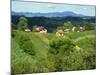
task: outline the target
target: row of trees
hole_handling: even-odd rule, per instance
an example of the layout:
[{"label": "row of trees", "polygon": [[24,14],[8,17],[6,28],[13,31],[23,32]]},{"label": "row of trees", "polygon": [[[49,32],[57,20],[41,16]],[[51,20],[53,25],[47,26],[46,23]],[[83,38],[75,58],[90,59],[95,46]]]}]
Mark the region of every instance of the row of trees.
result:
[{"label": "row of trees", "polygon": [[[76,26],[78,29],[80,26],[84,26],[85,28],[85,30],[91,30],[95,29],[95,23],[92,23],[87,21],[83,21],[82,24],[83,25],[76,25],[75,23],[75,25],[70,21],[66,22],[64,22],[63,25],[58,26],[57,29],[66,29],[66,28],[70,29],[74,26]],[[28,21],[28,19],[24,17],[20,17],[19,20],[18,25],[16,25],[12,23],[12,29],[15,29],[24,30],[25,28],[29,28]],[[31,27],[31,30],[34,29],[35,26],[34,25],[32,29]],[[49,28],[48,27],[48,29],[49,29]],[[54,29],[54,31],[55,31],[55,30]]]},{"label": "row of trees", "polygon": [[90,23],[85,21],[84,20],[83,25],[73,25],[69,20],[68,22],[64,22],[63,26],[59,26],[57,29],[64,29],[62,30],[69,29],[73,29],[71,28],[76,27],[76,30],[79,30],[81,26],[82,27],[85,27],[85,30],[94,30],[95,28],[95,24],[94,23]]}]

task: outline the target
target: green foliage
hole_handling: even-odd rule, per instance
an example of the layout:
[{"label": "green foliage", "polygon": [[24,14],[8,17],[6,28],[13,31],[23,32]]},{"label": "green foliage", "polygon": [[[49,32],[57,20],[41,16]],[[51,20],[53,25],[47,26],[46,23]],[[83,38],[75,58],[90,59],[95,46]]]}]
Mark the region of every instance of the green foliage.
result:
[{"label": "green foliage", "polygon": [[[83,45],[83,47],[79,49],[80,48],[77,46],[69,39],[65,38],[60,38],[62,37],[54,39],[50,44],[50,48],[49,51],[51,54],[47,54],[50,55],[49,58],[55,65],[54,64],[55,71],[63,71],[76,70],[80,70],[91,69],[95,69],[95,63],[96,65],[95,61],[96,63],[95,57],[96,59],[95,53],[96,55],[95,50],[95,42],[93,38],[92,40],[92,42],[90,38],[86,40],[86,39],[84,40],[83,38],[83,41],[85,44],[81,44],[82,42],[81,42],[78,44],[77,45],[81,46],[79,45]],[[78,47],[78,48],[77,48],[75,47]],[[92,48],[94,49],[91,49]]]},{"label": "green foliage", "polygon": [[82,40],[81,40],[78,42],[76,43],[82,48],[83,48],[82,54],[81,55],[83,58],[85,65],[85,69],[95,69],[96,67],[96,49],[95,51],[96,47],[96,40],[93,39],[96,39],[92,37],[90,38],[86,38]]},{"label": "green foliage", "polygon": [[73,25],[69,20],[68,22],[64,22],[63,26],[61,26],[57,27],[57,30],[62,29],[63,30],[67,29],[71,29],[73,26]]},{"label": "green foliage", "polygon": [[[74,26],[84,26],[83,21],[90,22],[91,23],[95,23],[95,17],[93,18],[94,17],[89,18],[85,18],[85,19],[82,17],[58,17],[60,18],[56,17],[44,17],[40,16],[42,17],[26,17],[28,20],[28,24],[29,22],[28,27],[32,29],[33,26],[38,25],[36,26],[43,25],[44,28],[45,26],[48,30],[48,32],[52,32],[56,30],[56,28],[61,26],[61,28],[64,24],[65,23],[70,21],[73,25]],[[14,24],[18,24],[18,21],[20,17],[16,16],[12,16],[12,21]]]},{"label": "green foliage", "polygon": [[15,39],[12,39],[12,44],[13,42],[12,47],[12,59],[11,64],[12,62],[11,66],[12,70],[12,74],[14,74],[14,75],[26,72],[30,72],[32,68],[31,68],[30,64],[34,63],[33,60],[29,55],[30,54],[28,54],[21,49],[18,43],[18,41],[17,43]]},{"label": "green foliage", "polygon": [[[34,55],[35,54],[34,45],[31,41],[31,40],[28,35],[22,32],[21,32],[17,34],[18,36],[15,37],[15,38],[19,44],[21,49],[25,50],[23,51],[31,55]],[[18,35],[18,34],[19,34],[20,35]]]},{"label": "green foliage", "polygon": [[82,67],[84,63],[83,62],[82,56],[81,56],[80,52],[79,52],[73,51],[75,52],[70,53],[70,55],[66,56],[67,55],[63,55],[62,58],[61,57],[58,63],[59,64],[58,68],[59,66],[62,71],[66,71],[67,69],[67,71],[72,70],[79,70],[84,68]]},{"label": "green foliage", "polygon": [[65,32],[65,36],[67,36],[72,39],[76,39],[80,37],[83,37],[89,35],[93,35],[97,32],[93,30],[88,30],[90,31],[78,32],[73,32],[66,34]]},{"label": "green foliage", "polygon": [[11,37],[14,38],[16,35],[16,31],[13,30],[11,33]]},{"label": "green foliage", "polygon": [[69,21],[70,22],[65,22],[64,25],[65,30],[66,28],[70,28],[69,29],[73,27],[73,24]]},{"label": "green foliage", "polygon": [[27,19],[24,17],[20,17],[19,20],[19,24],[18,22],[19,28],[19,30],[25,30],[23,29],[27,28]]},{"label": "green foliage", "polygon": [[[63,71],[76,70],[82,70],[91,69],[95,69],[96,65],[96,55],[95,48],[96,42],[94,37],[88,37],[80,40],[75,43],[73,41],[81,37],[83,37],[87,35],[94,35],[95,33],[95,31],[91,31],[79,32],[80,33],[75,32],[69,33],[69,34],[62,37],[56,37],[56,35],[52,33],[48,33],[44,35],[45,34],[34,33],[36,32],[31,32],[29,33],[17,30],[15,30],[14,33],[15,35],[12,40],[12,62],[11,66],[12,70],[12,74],[19,74],[32,73],[49,72]],[[70,39],[68,38],[69,36],[71,37]]]},{"label": "green foliage", "polygon": [[65,37],[57,37],[51,41],[50,44],[50,51],[55,54],[57,54],[62,51],[68,53],[72,52],[75,45],[69,38]]},{"label": "green foliage", "polygon": [[16,26],[13,22],[11,25],[12,29],[13,30],[17,29],[17,24]]},{"label": "green foliage", "polygon": [[94,24],[90,22],[84,21],[83,23],[85,27],[85,30],[95,30],[95,25]]},{"label": "green foliage", "polygon": [[32,29],[33,33],[34,31],[35,33],[37,26],[33,26]]},{"label": "green foliage", "polygon": [[[54,61],[55,66],[53,67],[57,68],[54,70],[57,71],[70,70],[68,68],[68,66],[70,66],[69,68],[72,69],[74,68],[70,68],[72,67],[70,65],[73,63],[69,61],[71,61],[70,56],[70,55],[76,51],[75,46],[76,46],[69,38],[65,37],[58,37],[57,39],[57,37],[50,42],[50,47],[49,51],[51,54],[49,58],[50,60],[51,58],[53,63]],[[76,56],[73,56],[73,59],[76,59],[74,57]],[[64,69],[65,66],[67,69]],[[65,64],[67,63],[67,67]],[[67,62],[65,62],[66,60]]]},{"label": "green foliage", "polygon": [[30,40],[25,40],[25,39],[21,41],[24,41],[20,43],[21,48],[25,51],[23,52],[29,53],[27,54],[34,55],[35,54],[34,50],[34,46]]},{"label": "green foliage", "polygon": [[13,23],[11,25],[11,36],[14,38],[15,37],[16,33],[17,26]]}]

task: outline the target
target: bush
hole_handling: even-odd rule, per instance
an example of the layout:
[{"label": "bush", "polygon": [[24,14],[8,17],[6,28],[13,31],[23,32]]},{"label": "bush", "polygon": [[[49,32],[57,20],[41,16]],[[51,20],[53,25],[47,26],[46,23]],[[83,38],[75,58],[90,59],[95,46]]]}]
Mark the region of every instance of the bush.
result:
[{"label": "bush", "polygon": [[11,36],[13,39],[15,37],[17,32],[13,30],[12,29]]},{"label": "bush", "polygon": [[[90,69],[94,69],[95,67],[95,57],[96,59],[95,53],[95,41],[91,41],[89,45],[90,45],[94,46],[94,49],[93,50],[89,49],[90,50],[85,50],[81,48],[77,45],[76,46],[74,42],[73,44],[73,40],[72,42],[71,39],[63,37],[59,37],[54,39],[50,42],[50,46],[48,54],[49,56],[49,60],[53,60],[52,61],[54,65],[55,70],[53,71],[62,71],[77,70],[81,70]],[[51,64],[51,61],[50,62]]]},{"label": "bush", "polygon": [[18,29],[21,30],[25,30],[23,29],[27,28],[28,23],[27,25],[27,19],[25,17],[21,17],[19,18]]},{"label": "bush", "polygon": [[[66,37],[58,37],[57,39],[57,37],[51,41],[49,45],[50,45],[50,49],[49,50],[50,54],[48,53],[50,61],[52,58],[52,63],[53,61],[55,65],[54,66],[55,69],[56,67],[55,71],[71,70],[73,69],[72,66],[69,65],[71,65],[75,62],[73,61],[72,60],[75,59],[76,59],[74,55],[72,58],[74,59],[71,60],[71,55],[70,57],[70,55],[78,50],[75,49],[76,45],[72,42],[74,41],[70,41],[72,40]],[[77,68],[76,65],[75,67]]]},{"label": "bush", "polygon": [[54,54],[59,54],[57,53],[63,52],[69,54],[67,53],[73,52],[75,45],[69,38],[61,37],[57,37],[51,41],[49,45],[50,46],[50,50],[49,51]]},{"label": "bush", "polygon": [[34,55],[35,54],[33,42],[32,44],[31,40],[28,35],[22,32],[19,32],[21,33],[17,33],[20,35],[16,37],[18,38],[15,39],[17,39],[21,49],[25,50],[23,51],[31,55]]}]

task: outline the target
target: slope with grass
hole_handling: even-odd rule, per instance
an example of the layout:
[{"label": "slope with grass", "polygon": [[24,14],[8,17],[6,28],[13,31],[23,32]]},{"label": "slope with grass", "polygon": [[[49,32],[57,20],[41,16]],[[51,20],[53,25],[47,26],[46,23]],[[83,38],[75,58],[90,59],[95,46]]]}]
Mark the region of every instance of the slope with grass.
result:
[{"label": "slope with grass", "polygon": [[83,37],[89,35],[96,35],[96,31],[95,30],[91,30],[89,31],[78,32],[74,32],[66,33],[65,35],[72,39],[76,39],[80,37]]},{"label": "slope with grass", "polygon": [[[17,73],[25,73],[40,72],[48,72],[48,68],[46,71],[45,68],[45,64],[44,66],[45,62],[45,61],[47,57],[48,44],[44,41],[43,42],[43,38],[40,37],[42,36],[36,34],[32,32],[26,33],[28,32],[16,31],[16,35],[12,40],[12,70],[14,74]],[[23,49],[21,49],[19,43],[18,44],[18,39],[15,38],[19,38],[20,34],[24,34],[28,36],[30,36],[28,37],[32,40],[30,41],[34,44],[35,50],[35,54],[36,52],[35,56],[30,55],[23,51]],[[41,61],[44,60],[44,62]],[[39,69],[40,66],[40,71]]]},{"label": "slope with grass", "polygon": [[[57,36],[53,33],[42,34],[34,32],[30,32],[16,31],[15,35],[12,39],[12,65],[11,63],[12,69],[12,73],[14,74],[29,73],[47,72],[53,71],[54,67],[54,63],[53,65],[51,61],[50,63],[48,60],[48,55],[49,41],[50,41]],[[95,32],[93,29],[92,31],[76,32],[66,33],[64,37],[68,37],[72,40],[76,42],[74,43],[82,49],[86,51],[87,52],[83,54],[89,55],[91,56],[92,54],[95,55],[95,40],[96,42],[95,36]],[[27,35],[34,46],[35,55],[31,55],[26,52],[22,51],[24,50],[20,48],[22,47],[19,45],[20,40],[19,42],[18,38],[19,38],[21,34]],[[91,64],[89,68],[91,69]],[[94,64],[96,63],[92,64],[92,65],[96,65]],[[86,64],[88,64],[87,62]]]}]

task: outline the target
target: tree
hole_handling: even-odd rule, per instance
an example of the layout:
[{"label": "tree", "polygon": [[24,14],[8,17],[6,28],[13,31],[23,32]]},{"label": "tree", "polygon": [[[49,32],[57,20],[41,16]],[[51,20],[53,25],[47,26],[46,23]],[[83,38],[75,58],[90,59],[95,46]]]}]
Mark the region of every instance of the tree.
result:
[{"label": "tree", "polygon": [[17,29],[17,25],[16,25],[13,23],[11,23],[12,30],[13,30]]},{"label": "tree", "polygon": [[11,36],[14,38],[16,34],[16,31],[14,31],[18,28],[17,27],[14,23],[11,23]]},{"label": "tree", "polygon": [[86,21],[83,22],[83,23],[85,27],[86,30],[94,30],[95,29],[95,25],[93,23]]},{"label": "tree", "polygon": [[62,37],[63,38],[59,37],[57,39],[57,37],[51,41],[49,45],[50,47],[50,52],[54,54],[64,53],[65,54],[70,54],[71,51],[72,53],[76,45],[68,38]]},{"label": "tree", "polygon": [[19,20],[19,24],[18,22],[19,28],[19,30],[25,30],[23,29],[27,28],[27,19],[24,17],[20,17]]},{"label": "tree", "polygon": [[19,36],[15,36],[15,38],[19,45],[22,50],[28,54],[29,54],[33,56],[35,55],[35,50],[34,45],[31,40],[29,35],[26,33],[21,31],[17,31],[16,34],[17,35]]},{"label": "tree", "polygon": [[[52,62],[56,65],[53,66],[57,69],[54,71],[58,71],[71,70],[77,69],[80,65],[76,64],[79,63],[81,64],[83,62],[75,58],[76,56],[77,58],[77,54],[74,56],[74,53],[77,53],[76,47],[75,49],[76,46],[74,42],[70,39],[66,37],[61,37],[63,38],[59,37],[57,39],[57,37],[51,41],[49,45],[50,47],[48,56],[49,54],[50,56],[49,57],[50,61],[52,58]],[[75,64],[72,63],[76,62],[75,63]]]},{"label": "tree", "polygon": [[71,28],[73,27],[72,23],[69,21],[70,22],[65,22],[63,27],[66,28],[70,29]]},{"label": "tree", "polygon": [[64,22],[63,26],[61,26],[57,27],[57,30],[62,29],[63,30],[67,29],[71,29],[73,26],[73,25],[69,20],[68,22]]}]

